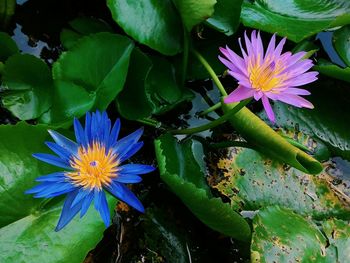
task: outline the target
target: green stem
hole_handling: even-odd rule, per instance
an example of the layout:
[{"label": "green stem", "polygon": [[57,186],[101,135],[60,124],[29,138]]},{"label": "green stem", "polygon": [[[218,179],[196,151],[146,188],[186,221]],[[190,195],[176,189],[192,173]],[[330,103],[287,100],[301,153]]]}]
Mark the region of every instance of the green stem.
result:
[{"label": "green stem", "polygon": [[211,122],[198,127],[185,129],[179,130],[173,130],[169,131],[170,133],[175,134],[191,134],[201,132],[206,130],[211,129],[225,122],[232,116],[235,114],[250,102],[251,98],[246,100],[242,101],[239,103],[231,110],[219,118]]},{"label": "green stem", "polygon": [[184,28],[184,40],[183,57],[183,63],[182,80],[182,84],[184,84],[186,80],[187,72],[188,63],[189,53],[189,47],[190,43],[189,36],[189,32]]},{"label": "green stem", "polygon": [[157,128],[159,128],[161,125],[161,123],[156,121],[152,119],[146,118],[142,118],[144,119],[139,119],[135,120],[143,124]]},{"label": "green stem", "polygon": [[192,51],[197,58],[206,69],[212,78],[217,87],[222,95],[223,96],[227,96],[227,94],[222,84],[214,71],[207,61],[206,61],[202,55],[195,50],[192,50]]},{"label": "green stem", "polygon": [[221,102],[219,102],[214,105],[210,107],[204,111],[199,114],[199,116],[204,116],[211,112],[216,110],[220,108],[221,106]]}]

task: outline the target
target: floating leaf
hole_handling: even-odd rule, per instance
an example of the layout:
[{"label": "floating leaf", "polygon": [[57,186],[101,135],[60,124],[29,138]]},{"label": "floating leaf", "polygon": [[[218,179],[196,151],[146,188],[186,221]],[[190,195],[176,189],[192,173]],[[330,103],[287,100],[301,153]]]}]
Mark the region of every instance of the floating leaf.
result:
[{"label": "floating leaf", "polygon": [[182,18],[183,22],[185,26],[188,31],[191,31],[194,26],[202,22],[211,16],[214,12],[214,5],[215,5],[217,1],[215,0],[174,0],[174,4],[175,4]]},{"label": "floating leaf", "polygon": [[259,211],[258,215],[255,216],[253,223],[254,230],[252,239],[251,250],[251,262],[315,262],[319,263],[326,262],[338,262],[329,260],[334,254],[330,251],[326,251],[327,245],[327,240],[315,224],[299,215],[292,212],[291,210],[273,206]]},{"label": "floating leaf", "polygon": [[344,68],[342,68],[337,65],[331,63],[327,61],[323,60],[320,59],[317,65],[316,64],[313,68],[318,71],[322,74],[333,78],[345,81],[350,82],[350,67]]},{"label": "floating leaf", "polygon": [[122,92],[118,95],[117,100],[118,111],[125,118],[134,120],[139,119],[150,116],[153,110],[152,105],[147,98],[145,88],[145,80],[152,67],[152,61],[143,53],[138,49],[134,49],[131,56],[131,61],[126,82],[125,87]]},{"label": "floating leaf", "polygon": [[13,115],[22,120],[34,119],[38,117],[50,108],[51,104],[53,89],[53,84],[50,70],[43,60],[37,58],[34,56],[26,54],[17,54],[12,56],[6,61],[3,76],[3,85],[2,102],[5,108],[7,108]]},{"label": "floating leaf", "polygon": [[350,67],[350,27],[349,25],[341,28],[335,31],[333,35],[333,40],[334,46],[337,52],[344,62],[345,62],[348,67]]},{"label": "floating leaf", "polygon": [[232,204],[236,210],[257,210],[272,205],[276,205],[287,207],[300,214],[317,218],[327,218],[331,216],[340,216],[346,218],[350,218],[350,204],[345,203],[337,194],[333,192],[331,187],[323,174],[316,176],[303,173],[298,170],[282,164],[277,161],[271,160],[254,150],[245,148],[229,148],[226,153],[218,158],[212,156],[209,167],[213,168],[210,179],[211,185],[222,194],[230,199]]},{"label": "floating leaf", "polygon": [[178,16],[175,8],[170,0],[157,1],[149,0],[132,1],[120,0],[108,0],[107,4],[112,14],[113,18],[124,30],[130,36],[137,41],[154,49],[166,55],[174,55],[180,52],[182,48],[182,28],[180,19]]},{"label": "floating leaf", "polygon": [[0,54],[0,61],[6,62],[4,61],[11,56],[19,52],[18,48],[15,42],[7,33],[1,32],[0,33],[0,41],[1,45]]},{"label": "floating leaf", "polygon": [[239,26],[240,20],[241,7],[243,0],[217,0],[215,7],[215,11],[213,15],[205,21],[211,26],[217,30],[224,33],[229,36],[233,34]]},{"label": "floating leaf", "polygon": [[242,21],[245,26],[256,28],[272,33],[277,32],[280,36],[284,36],[293,41],[298,42],[323,30],[350,23],[350,2],[346,0],[257,0],[252,3],[246,1],[243,3],[241,17]]},{"label": "floating leaf", "polygon": [[210,193],[209,189],[204,179],[204,170],[203,151],[201,145],[197,142],[189,140],[181,144],[177,143],[175,138],[168,134],[159,137],[155,142],[156,155],[162,180],[165,181],[170,188],[199,219],[210,227],[226,235],[228,235],[240,240],[248,240],[250,237],[250,228],[246,221],[227,204],[222,202],[219,198],[213,198]]},{"label": "floating leaf", "polygon": [[342,220],[335,219],[331,219],[324,222],[322,222],[322,226],[323,230],[327,237],[329,241],[331,249],[333,246],[336,250],[337,260],[333,262],[350,262],[350,255],[349,251],[350,245],[350,226],[349,222],[342,221]]},{"label": "floating leaf", "polygon": [[63,29],[60,34],[60,39],[64,47],[68,49],[72,48],[77,41],[77,40],[86,35],[88,35],[103,32],[113,32],[112,28],[108,24],[102,20],[90,17],[79,17],[69,22],[72,29]]},{"label": "floating leaf", "polygon": [[53,70],[53,74],[55,82],[55,102],[52,109],[52,121],[55,122],[75,117],[79,117],[83,115],[84,111],[97,108],[103,111],[122,89],[126,78],[129,62],[131,52],[133,48],[133,44],[131,40],[124,36],[103,32],[81,38],[72,49],[62,54],[60,58],[54,63]]}]

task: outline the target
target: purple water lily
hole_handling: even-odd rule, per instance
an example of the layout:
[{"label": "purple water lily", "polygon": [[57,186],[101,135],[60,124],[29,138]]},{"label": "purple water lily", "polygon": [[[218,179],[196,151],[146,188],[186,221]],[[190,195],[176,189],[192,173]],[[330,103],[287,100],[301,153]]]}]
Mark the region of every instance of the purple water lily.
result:
[{"label": "purple water lily", "polygon": [[282,50],[287,38],[283,38],[276,47],[276,38],[275,34],[272,36],[265,54],[260,34],[253,30],[251,36],[250,40],[245,32],[245,41],[246,51],[242,46],[240,38],[239,43],[243,56],[243,58],[239,56],[229,48],[220,48],[220,50],[225,57],[219,56],[220,61],[228,67],[228,73],[238,80],[239,86],[223,100],[227,103],[237,102],[252,97],[256,100],[262,100],[263,105],[269,119],[275,123],[275,116],[269,100],[280,101],[300,108],[303,107],[312,109],[313,105],[308,101],[298,95],[310,95],[309,91],[295,87],[304,85],[317,80],[318,71],[306,72],[314,65],[310,59],[303,59],[307,52],[298,52],[293,55],[290,51],[282,54]]}]

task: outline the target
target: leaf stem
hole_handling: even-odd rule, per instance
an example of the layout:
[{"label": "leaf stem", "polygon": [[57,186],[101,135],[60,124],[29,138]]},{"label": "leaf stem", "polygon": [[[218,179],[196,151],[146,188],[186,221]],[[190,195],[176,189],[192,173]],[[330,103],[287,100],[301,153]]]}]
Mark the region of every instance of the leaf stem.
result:
[{"label": "leaf stem", "polygon": [[197,58],[206,69],[212,78],[217,87],[222,95],[223,96],[227,96],[227,94],[222,84],[216,74],[212,68],[209,64],[199,52],[193,49],[192,51]]},{"label": "leaf stem", "polygon": [[170,133],[175,134],[191,134],[201,132],[206,130],[211,129],[225,122],[232,116],[235,114],[245,106],[251,101],[251,99],[247,99],[247,100],[242,101],[239,103],[233,108],[228,112],[219,118],[215,120],[204,125],[192,128],[177,130],[173,130],[169,131]]},{"label": "leaf stem", "polygon": [[214,105],[210,107],[204,111],[199,113],[198,117],[199,116],[204,116],[211,112],[216,110],[220,108],[221,106],[221,102],[219,102]]},{"label": "leaf stem", "polygon": [[139,119],[135,120],[143,124],[157,128],[160,128],[161,124],[161,123],[155,120],[147,118],[141,118],[143,119]]}]

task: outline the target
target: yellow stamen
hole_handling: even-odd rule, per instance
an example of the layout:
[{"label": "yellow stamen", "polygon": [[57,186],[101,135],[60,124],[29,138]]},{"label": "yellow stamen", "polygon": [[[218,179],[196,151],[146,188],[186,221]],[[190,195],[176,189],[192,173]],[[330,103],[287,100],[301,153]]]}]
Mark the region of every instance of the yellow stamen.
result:
[{"label": "yellow stamen", "polygon": [[70,163],[71,167],[75,169],[75,171],[66,173],[66,176],[70,178],[75,185],[90,189],[95,188],[101,189],[103,185],[109,185],[112,179],[113,178],[117,177],[118,168],[119,162],[116,155],[115,156],[110,149],[106,154],[106,150],[104,146],[97,142],[93,142],[86,150],[83,146],[79,148],[77,157],[73,157]]},{"label": "yellow stamen", "polygon": [[249,77],[251,85],[254,89],[263,91],[264,92],[272,90],[274,88],[279,86],[287,77],[283,74],[279,75],[284,69],[284,65],[279,61],[273,61],[269,58],[265,59],[261,64],[260,61],[260,56],[255,60],[251,60],[248,66]]}]

